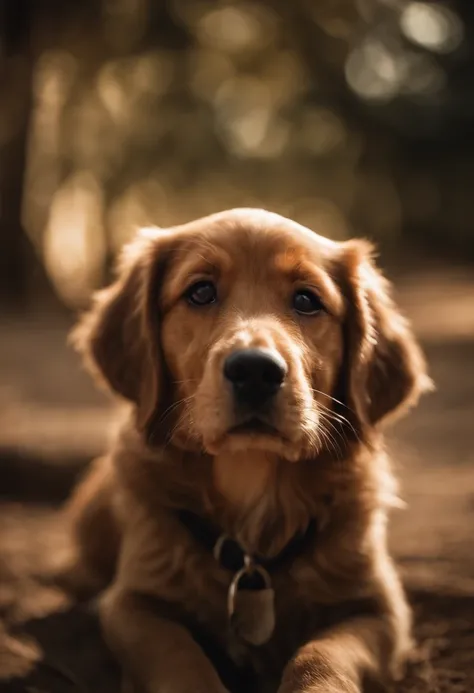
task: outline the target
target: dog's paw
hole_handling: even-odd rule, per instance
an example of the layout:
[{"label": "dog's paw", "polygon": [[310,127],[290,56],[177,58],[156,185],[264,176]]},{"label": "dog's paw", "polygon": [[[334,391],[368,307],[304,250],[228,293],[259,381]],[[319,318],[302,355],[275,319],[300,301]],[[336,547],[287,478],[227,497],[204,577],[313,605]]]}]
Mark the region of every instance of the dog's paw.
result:
[{"label": "dog's paw", "polygon": [[105,586],[103,580],[91,571],[81,561],[68,561],[54,567],[48,574],[43,576],[44,580],[48,582],[64,592],[69,596],[79,601],[88,600],[96,596],[103,590]]},{"label": "dog's paw", "polygon": [[311,659],[310,661],[296,662],[289,666],[286,671],[278,693],[362,693],[362,689],[354,679],[322,660]]}]

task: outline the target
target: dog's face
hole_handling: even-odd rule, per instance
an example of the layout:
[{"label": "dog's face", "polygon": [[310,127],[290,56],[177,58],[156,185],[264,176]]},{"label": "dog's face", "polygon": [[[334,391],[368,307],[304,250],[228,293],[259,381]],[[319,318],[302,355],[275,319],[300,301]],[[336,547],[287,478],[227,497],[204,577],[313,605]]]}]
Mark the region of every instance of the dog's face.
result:
[{"label": "dog's face", "polygon": [[360,437],[386,415],[417,395],[425,385],[423,359],[412,337],[387,295],[385,284],[370,262],[367,245],[358,241],[342,244],[329,241],[279,216],[256,210],[233,210],[166,231],[154,230],[132,247],[133,252],[115,285],[100,295],[94,309],[78,331],[79,340],[112,388],[137,404],[138,423],[151,439],[167,437],[181,447],[204,450],[212,455],[256,449],[272,452],[292,461],[317,455],[324,448],[338,449],[338,439],[352,433]]},{"label": "dog's face", "polygon": [[196,442],[211,454],[256,448],[276,452],[287,459],[298,459],[301,455],[317,451],[323,439],[336,379],[342,363],[344,302],[328,271],[332,251],[330,243],[297,233],[284,225],[263,225],[243,217],[225,225],[212,223],[204,230],[192,232],[170,263],[161,292],[161,343],[165,362],[174,385],[175,399],[181,412],[174,436],[184,444]]}]

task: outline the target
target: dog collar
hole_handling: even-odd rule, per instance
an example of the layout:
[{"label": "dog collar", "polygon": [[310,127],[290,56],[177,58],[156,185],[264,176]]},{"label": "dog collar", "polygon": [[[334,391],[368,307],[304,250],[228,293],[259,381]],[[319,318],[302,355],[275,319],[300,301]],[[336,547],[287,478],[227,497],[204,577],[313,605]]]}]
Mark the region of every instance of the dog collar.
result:
[{"label": "dog collar", "polygon": [[[199,544],[212,553],[222,567],[235,573],[241,570],[251,561],[252,565],[261,567],[268,572],[274,572],[289,565],[300,555],[315,536],[317,527],[315,519],[311,519],[305,530],[295,534],[286,545],[276,556],[269,558],[257,555],[248,555],[237,541],[225,534],[210,521],[189,510],[180,510],[178,514],[180,521]],[[248,589],[256,589],[251,584]]]},{"label": "dog collar", "polygon": [[270,558],[246,553],[237,541],[217,529],[213,523],[191,511],[181,510],[178,514],[181,522],[197,542],[211,553],[219,564],[225,569],[233,573],[228,592],[228,617],[233,630],[246,642],[253,645],[261,645],[269,640],[273,632],[275,624],[274,593],[271,574],[291,564],[304,550],[316,535],[317,527],[316,521],[312,519],[305,530],[295,534],[285,547],[275,556]]}]

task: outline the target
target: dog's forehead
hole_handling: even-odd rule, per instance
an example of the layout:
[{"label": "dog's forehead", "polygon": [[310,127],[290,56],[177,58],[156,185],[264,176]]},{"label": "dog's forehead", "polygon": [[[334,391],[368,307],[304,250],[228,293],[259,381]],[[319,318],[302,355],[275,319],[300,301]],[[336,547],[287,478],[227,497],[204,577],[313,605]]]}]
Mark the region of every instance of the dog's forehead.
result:
[{"label": "dog's forehead", "polygon": [[338,247],[338,243],[327,238],[292,220],[278,214],[262,210],[241,208],[218,213],[184,225],[181,229],[185,236],[196,241],[210,242],[219,247],[233,251],[243,251],[251,252],[259,249],[276,251],[289,248],[305,250],[321,257],[332,256]]}]

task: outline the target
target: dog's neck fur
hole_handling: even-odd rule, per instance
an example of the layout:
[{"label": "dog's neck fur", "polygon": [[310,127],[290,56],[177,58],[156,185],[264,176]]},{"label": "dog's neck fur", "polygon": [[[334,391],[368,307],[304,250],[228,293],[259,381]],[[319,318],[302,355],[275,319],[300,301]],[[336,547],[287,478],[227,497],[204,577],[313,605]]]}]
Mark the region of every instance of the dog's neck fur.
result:
[{"label": "dog's neck fur", "polygon": [[328,522],[340,507],[347,508],[355,503],[370,513],[370,509],[387,503],[380,496],[380,488],[386,489],[387,497],[392,495],[391,474],[382,461],[374,459],[374,449],[368,456],[364,446],[354,444],[361,449],[349,451],[348,458],[350,462],[334,459],[330,453],[322,454],[317,458],[292,463],[261,451],[248,451],[212,457],[179,449],[171,445],[155,448],[148,447],[133,426],[125,426],[120,435],[116,452],[115,464],[124,484],[156,509],[161,502],[165,508],[187,508],[207,516],[234,538],[249,552],[270,556],[278,554],[298,531],[304,531],[312,518],[316,519],[320,527]]},{"label": "dog's neck fur", "polygon": [[267,454],[257,451],[250,451],[246,453],[225,454],[213,457],[213,477],[216,490],[234,507],[241,513],[245,514],[248,510],[256,504],[265,505],[271,493],[277,471],[278,461],[275,455]]},{"label": "dog's neck fur", "polygon": [[299,469],[287,461],[279,459],[275,454],[258,451],[248,451],[243,453],[224,454],[213,458],[212,467],[213,485],[222,500],[225,519],[231,525],[234,537],[249,551],[272,555],[280,552],[298,531],[304,531],[315,511],[315,499],[305,495]]}]

